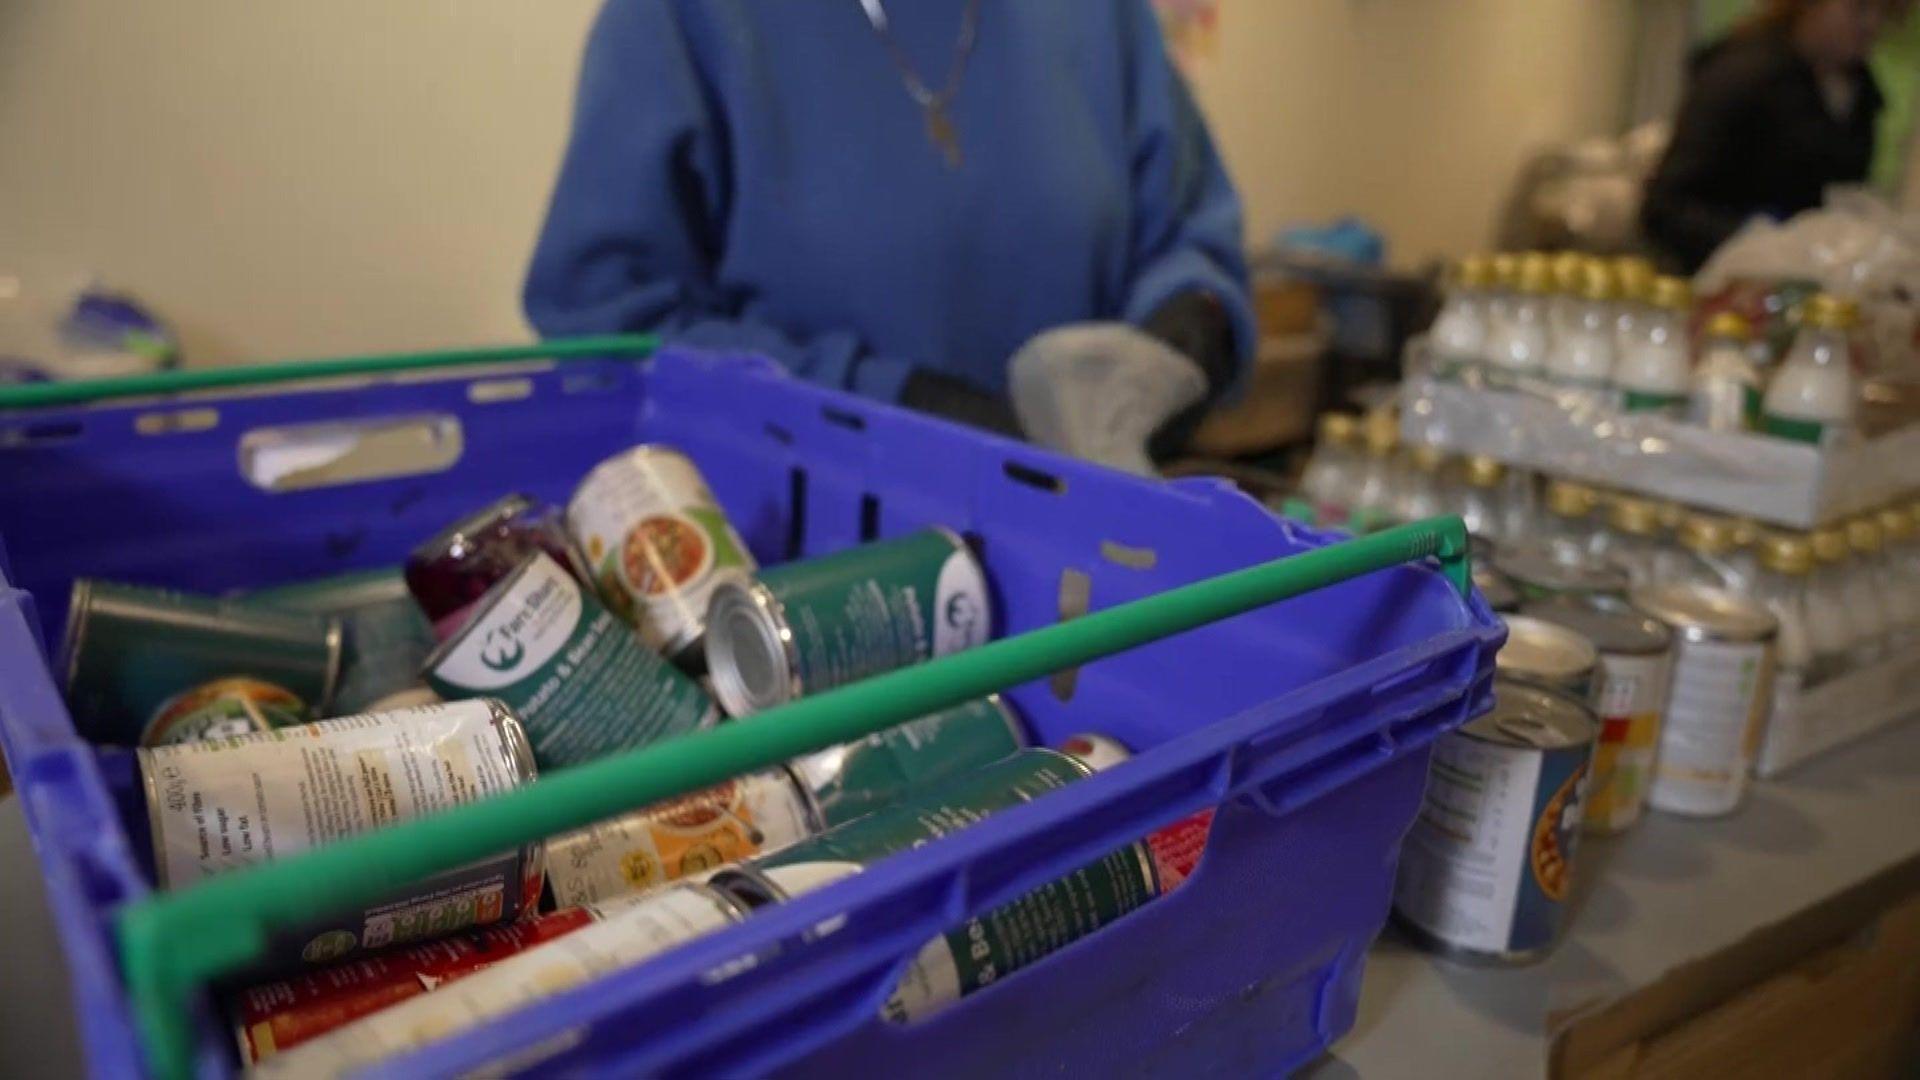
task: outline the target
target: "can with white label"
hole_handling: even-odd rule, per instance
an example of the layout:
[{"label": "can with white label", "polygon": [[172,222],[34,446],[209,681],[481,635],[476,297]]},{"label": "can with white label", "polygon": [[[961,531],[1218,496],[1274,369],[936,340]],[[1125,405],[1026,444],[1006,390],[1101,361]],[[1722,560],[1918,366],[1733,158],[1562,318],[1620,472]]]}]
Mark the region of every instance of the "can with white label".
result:
[{"label": "can with white label", "polygon": [[1665,624],[1649,617],[1617,597],[1594,595],[1532,603],[1523,608],[1525,615],[1568,628],[1585,636],[1598,649],[1599,661],[1594,701],[1600,724],[1587,803],[1586,829],[1595,833],[1616,833],[1636,823],[1643,809],[1655,759],[1671,673],[1672,632]]},{"label": "can with white label", "polygon": [[[410,820],[525,786],[537,776],[522,724],[509,708],[494,700],[478,700],[336,719],[222,739],[142,749],[137,754],[151,829],[157,877],[161,888],[181,888],[216,874],[284,857],[396,822]],[[537,842],[436,876],[358,912],[276,936],[266,951],[275,960],[327,963],[361,951],[425,940],[466,928],[517,918],[538,903],[543,877],[542,847]]]},{"label": "can with white label", "polygon": [[741,921],[747,912],[733,898],[704,885],[683,881],[661,891],[624,903],[595,922],[504,959],[436,991],[414,996],[255,1064],[252,1075],[275,1077],[331,1077],[353,1072],[386,1058],[482,1026],[529,1004],[623,968],[630,967],[677,946]]},{"label": "can with white label", "polygon": [[1510,615],[1503,618],[1509,637],[1495,658],[1499,673],[1506,677],[1550,687],[1582,700],[1591,700],[1599,655],[1594,643],[1581,633],[1561,624],[1523,615]]},{"label": "can with white label", "polygon": [[1416,939],[1437,951],[1471,960],[1512,964],[1535,961],[1551,950],[1563,931],[1596,724],[1586,703],[1548,688],[1504,679],[1496,684],[1494,710],[1435,742],[1427,788],[1419,815],[1404,842],[1394,893],[1395,918]]},{"label": "can with white label", "polygon": [[641,643],[630,628],[615,617],[563,567],[544,552],[535,552],[476,605],[472,617],[426,659],[424,677],[430,688],[450,700],[486,696],[503,700],[523,718],[536,760],[543,770],[571,766],[709,726],[719,718],[716,708],[693,680]]},{"label": "can with white label", "polygon": [[1667,625],[1675,636],[1669,700],[1647,802],[1658,810],[1689,816],[1717,816],[1732,812],[1741,803],[1773,689],[1777,620],[1763,605],[1729,591],[1689,583],[1635,590],[1630,597],[1634,606]]},{"label": "can with white label", "polygon": [[950,530],[935,528],[763,571],[755,582],[720,584],[708,612],[706,654],[716,696],[730,715],[747,715],[814,693],[983,643],[989,635],[992,612],[984,572],[966,543]]},{"label": "can with white label", "polygon": [[820,827],[809,799],[786,767],[746,775],[548,839],[547,844],[548,883],[557,907],[596,903],[644,891],[765,852],[779,850],[818,832]]},{"label": "can with white label", "polygon": [[567,506],[567,524],[583,550],[604,603],[636,628],[649,645],[672,657],[699,654],[708,604],[715,587],[724,582],[746,582],[757,566],[691,458],[664,446],[641,445],[601,462],[585,477]]}]

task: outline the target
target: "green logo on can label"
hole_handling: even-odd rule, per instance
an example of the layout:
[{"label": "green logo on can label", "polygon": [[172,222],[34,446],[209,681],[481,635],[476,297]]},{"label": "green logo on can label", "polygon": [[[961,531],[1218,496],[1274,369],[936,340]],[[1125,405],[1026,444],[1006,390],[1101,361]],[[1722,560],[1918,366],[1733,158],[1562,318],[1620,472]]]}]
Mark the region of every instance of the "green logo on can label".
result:
[{"label": "green logo on can label", "polygon": [[303,960],[312,963],[327,963],[338,959],[353,951],[358,943],[356,934],[343,929],[334,929],[321,934],[312,939],[303,949],[301,955]]},{"label": "green logo on can label", "polygon": [[697,685],[639,642],[630,629],[599,604],[553,558],[537,554],[430,662],[426,677],[431,688],[450,700],[478,696],[499,697],[522,716],[537,763],[543,769],[580,763],[701,727],[715,717],[714,708]]}]

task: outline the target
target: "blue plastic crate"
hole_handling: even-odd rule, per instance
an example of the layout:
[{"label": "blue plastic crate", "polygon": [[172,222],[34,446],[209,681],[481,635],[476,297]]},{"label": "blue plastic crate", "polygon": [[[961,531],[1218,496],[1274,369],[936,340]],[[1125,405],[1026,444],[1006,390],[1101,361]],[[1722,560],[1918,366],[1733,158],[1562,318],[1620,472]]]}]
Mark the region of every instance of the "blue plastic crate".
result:
[{"label": "blue plastic crate", "polygon": [[[1398,845],[1420,799],[1431,739],[1486,707],[1500,627],[1478,596],[1464,601],[1434,569],[1410,566],[1375,573],[1012,691],[1039,740],[1107,730],[1143,752],[1139,759],[718,934],[384,1066],[384,1076],[450,1075],[485,1065],[632,1074],[978,1075],[1270,1073],[1302,1065],[1352,1025],[1364,955],[1385,917]],[[398,562],[414,542],[472,506],[512,489],[560,501],[593,463],[638,441],[667,441],[695,457],[758,558],[767,564],[942,522],[977,541],[996,591],[1001,634],[1054,623],[1080,575],[1096,609],[1330,541],[1279,520],[1217,481],[1150,483],[789,380],[763,361],[670,355],[648,365],[612,360],[453,373],[0,414],[0,728],[72,969],[76,1005],[93,1071],[118,1076],[138,1071],[139,1053],[110,935],[113,909],[152,888],[126,824],[134,794],[124,755],[99,754],[78,740],[46,664],[42,641],[57,641],[71,579],[85,575],[203,590],[252,587]],[[1211,805],[1221,806],[1201,869],[1181,890],[919,1025],[888,1025],[875,1012],[910,956],[935,934],[1147,832]],[[269,493],[240,475],[237,448],[245,433],[281,425],[401,417],[438,417],[458,424],[463,453],[442,472],[302,491]],[[231,1039],[209,999],[197,1007],[202,1072],[228,1068]]]}]

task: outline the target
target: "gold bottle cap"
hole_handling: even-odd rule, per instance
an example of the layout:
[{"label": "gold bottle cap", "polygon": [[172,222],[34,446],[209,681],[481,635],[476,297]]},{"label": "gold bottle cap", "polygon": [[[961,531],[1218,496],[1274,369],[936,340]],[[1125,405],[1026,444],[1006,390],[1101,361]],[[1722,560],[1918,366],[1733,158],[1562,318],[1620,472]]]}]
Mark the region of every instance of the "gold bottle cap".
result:
[{"label": "gold bottle cap", "polygon": [[1550,257],[1550,263],[1554,289],[1564,293],[1577,293],[1581,286],[1589,259],[1581,253],[1572,251],[1562,251]]},{"label": "gold bottle cap", "polygon": [[1491,457],[1477,455],[1467,459],[1463,477],[1470,486],[1483,489],[1497,486],[1505,479],[1506,471],[1504,464]]},{"label": "gold bottle cap", "polygon": [[1734,518],[1729,521],[1730,536],[1735,547],[1744,549],[1753,547],[1761,538],[1763,532],[1757,522],[1747,518]]},{"label": "gold bottle cap", "polygon": [[1670,530],[1677,529],[1686,515],[1686,511],[1680,504],[1670,501],[1663,501],[1656,504],[1656,509],[1661,526]]},{"label": "gold bottle cap", "polygon": [[1736,311],[1722,310],[1715,313],[1707,323],[1706,332],[1709,337],[1728,338],[1743,342],[1752,340],[1752,328],[1748,321]]},{"label": "gold bottle cap", "polygon": [[1500,253],[1489,257],[1489,264],[1493,277],[1493,285],[1505,289],[1517,288],[1519,273],[1519,256],[1512,253]]},{"label": "gold bottle cap", "polygon": [[1767,569],[1788,575],[1804,575],[1811,572],[1814,560],[1813,545],[1806,535],[1779,534],[1768,536],[1760,545],[1760,564]]},{"label": "gold bottle cap", "polygon": [[1583,518],[1592,513],[1598,501],[1597,493],[1589,486],[1574,481],[1556,480],[1549,484],[1546,494],[1546,504],[1549,511],[1557,516],[1569,518]]},{"label": "gold bottle cap", "polygon": [[1429,474],[1439,473],[1446,460],[1446,454],[1437,446],[1423,444],[1414,447],[1410,454],[1411,465],[1419,472]]},{"label": "gold bottle cap", "polygon": [[1883,545],[1883,534],[1877,522],[1871,518],[1863,516],[1849,521],[1846,526],[1847,538],[1850,546],[1855,552],[1863,554],[1874,554],[1879,552]]},{"label": "gold bottle cap", "polygon": [[1587,260],[1582,266],[1578,284],[1578,294],[1583,300],[1603,302],[1612,301],[1619,295],[1618,283],[1614,272],[1601,260]]},{"label": "gold bottle cap", "polygon": [[1890,508],[1878,511],[1876,518],[1888,543],[1893,544],[1908,542],[1914,536],[1915,526],[1912,517],[1895,509]]},{"label": "gold bottle cap", "polygon": [[1459,286],[1473,289],[1486,288],[1496,284],[1496,277],[1492,261],[1489,257],[1482,255],[1472,255],[1461,259],[1454,267],[1454,281]]},{"label": "gold bottle cap", "polygon": [[1844,530],[1834,527],[1818,529],[1812,535],[1811,542],[1815,558],[1822,563],[1842,563],[1849,555],[1849,545]]},{"label": "gold bottle cap", "polygon": [[1360,427],[1355,417],[1349,413],[1329,412],[1321,415],[1318,421],[1318,440],[1336,445],[1349,446],[1357,446]]},{"label": "gold bottle cap", "polygon": [[1530,252],[1520,257],[1517,282],[1517,288],[1522,294],[1541,295],[1551,292],[1553,287],[1553,276],[1550,260],[1546,255],[1536,252]]},{"label": "gold bottle cap", "polygon": [[1826,293],[1819,293],[1807,300],[1801,314],[1801,320],[1804,325],[1827,330],[1848,330],[1858,323],[1858,306],[1853,301]]},{"label": "gold bottle cap", "polygon": [[1384,409],[1368,413],[1363,422],[1365,449],[1371,457],[1387,457],[1398,447],[1400,434],[1398,421],[1391,410]]},{"label": "gold bottle cap", "polygon": [[1612,267],[1619,282],[1621,295],[1625,299],[1644,302],[1649,297],[1653,282],[1657,276],[1654,266],[1648,259],[1638,256],[1620,256],[1612,260]]},{"label": "gold bottle cap", "polygon": [[1655,279],[1652,285],[1649,299],[1654,306],[1668,310],[1679,311],[1687,309],[1692,304],[1692,293],[1690,284],[1686,279],[1672,276],[1662,276]]},{"label": "gold bottle cap", "polygon": [[1616,531],[1630,535],[1644,537],[1657,535],[1661,530],[1657,506],[1648,500],[1629,496],[1621,496],[1612,501],[1607,518],[1609,526]]},{"label": "gold bottle cap", "polygon": [[1680,527],[1679,542],[1683,548],[1702,555],[1717,556],[1732,550],[1734,546],[1731,525],[1725,519],[1697,514],[1686,517]]}]

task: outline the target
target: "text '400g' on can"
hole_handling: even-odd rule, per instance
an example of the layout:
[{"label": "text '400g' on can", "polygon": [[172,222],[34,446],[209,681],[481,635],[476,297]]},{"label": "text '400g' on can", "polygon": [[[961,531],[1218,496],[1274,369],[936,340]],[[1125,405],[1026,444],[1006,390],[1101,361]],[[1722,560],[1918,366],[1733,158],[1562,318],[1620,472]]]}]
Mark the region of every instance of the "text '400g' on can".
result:
[{"label": "text '400g' on can", "polygon": [[723,582],[749,580],[756,565],[694,464],[686,455],[661,446],[638,446],[603,462],[589,473],[570,500],[567,511],[568,525],[584,550],[602,600],[635,627],[649,645],[674,658],[699,650],[707,609],[714,588]]},{"label": "text '400g' on can", "polygon": [[516,710],[525,723],[535,758],[544,770],[574,765],[704,727],[717,719],[717,711],[697,684],[647,647],[556,562],[543,552],[534,554],[480,602],[470,620],[426,660],[427,683],[445,698],[497,697]]},{"label": "text '400g' on can", "polygon": [[65,692],[80,734],[91,742],[115,745],[156,745],[238,733],[307,720],[324,713],[333,698],[341,674],[343,639],[341,620],[206,596],[82,579],[74,583],[61,653]]},{"label": "text '400g' on can", "polygon": [[[921,948],[882,1014],[901,1023],[924,1017],[1092,933],[1158,897],[1160,888],[1146,843],[1135,842],[942,935]],[[754,905],[784,900],[839,881],[884,858],[966,828],[994,812],[1027,801],[1092,774],[1083,762],[1050,750],[1032,749],[921,792],[897,805],[713,877],[713,884]]]},{"label": "text '400g' on can", "polygon": [[[337,719],[233,738],[139,750],[138,754],[160,887],[181,888],[212,875],[281,858],[399,821],[414,819],[527,785],[537,776],[524,732],[513,712],[496,701],[482,700]],[[410,943],[519,916],[538,900],[543,874],[538,843],[428,879],[379,905],[277,938],[268,949],[273,957],[322,964],[365,949]]]},{"label": "text '400g' on can", "polygon": [[763,571],[756,582],[720,585],[709,609],[706,653],[716,695],[729,714],[742,715],[985,642],[990,632],[991,612],[985,577],[972,552],[956,534],[944,529],[929,530]]},{"label": "text '400g' on can", "polygon": [[1502,680],[1496,683],[1494,710],[1435,742],[1423,806],[1404,842],[1393,898],[1397,918],[1416,937],[1449,954],[1507,963],[1535,960],[1553,946],[1563,929],[1596,725],[1591,710],[1581,701],[1544,687]]}]

